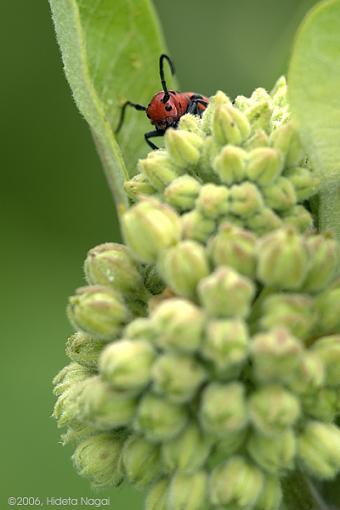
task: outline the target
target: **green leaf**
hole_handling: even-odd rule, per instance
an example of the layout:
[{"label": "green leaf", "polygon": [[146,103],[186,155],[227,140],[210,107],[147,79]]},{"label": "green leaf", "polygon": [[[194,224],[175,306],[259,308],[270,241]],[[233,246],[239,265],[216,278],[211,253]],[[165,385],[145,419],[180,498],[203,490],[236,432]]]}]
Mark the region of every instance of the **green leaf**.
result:
[{"label": "green leaf", "polygon": [[123,210],[128,202],[123,188],[123,181],[136,172],[136,160],[145,154],[147,148],[143,138],[143,133],[151,128],[144,112],[128,111],[120,139],[120,148],[113,134],[114,129],[117,125],[121,105],[126,99],[146,105],[152,96],[160,87],[158,71],[158,60],[164,46],[155,14],[149,0],[49,0],[58,41],[60,46],[66,75],[72,90],[78,108],[90,125],[118,210]]},{"label": "green leaf", "polygon": [[292,112],[300,132],[301,138],[307,152],[321,179],[321,187],[319,209],[319,225],[322,230],[332,230],[340,241],[340,0],[329,0],[320,3],[308,14],[298,31],[290,64],[288,79],[289,87],[289,96]]}]

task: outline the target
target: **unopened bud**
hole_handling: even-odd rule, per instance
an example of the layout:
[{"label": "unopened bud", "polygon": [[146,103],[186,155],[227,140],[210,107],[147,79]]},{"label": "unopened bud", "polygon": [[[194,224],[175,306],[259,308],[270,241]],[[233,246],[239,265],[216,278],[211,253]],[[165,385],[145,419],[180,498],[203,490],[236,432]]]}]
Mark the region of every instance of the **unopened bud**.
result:
[{"label": "unopened bud", "polygon": [[283,177],[279,177],[274,183],[270,185],[263,188],[262,192],[266,205],[271,208],[277,211],[280,211],[289,209],[295,205],[297,200],[293,184],[287,178]]},{"label": "unopened bud", "polygon": [[140,436],[131,435],[124,444],[122,455],[122,459],[126,475],[130,483],[131,483],[138,488],[147,486],[152,482],[160,477],[162,472],[162,467],[159,446],[150,443]]},{"label": "unopened bud", "polygon": [[260,470],[246,461],[243,457],[236,456],[231,458],[228,462],[216,467],[211,474],[210,485],[210,501],[216,506],[221,505],[231,509],[244,510],[253,506],[261,493],[263,486],[263,476]]},{"label": "unopened bud", "polygon": [[161,479],[152,486],[147,495],[145,505],[145,510],[168,510],[168,494],[169,486],[168,479]]},{"label": "unopened bud", "polygon": [[96,488],[112,486],[118,486],[123,481],[124,475],[121,460],[121,454],[124,438],[116,434],[108,433],[101,433],[89,437],[78,445],[72,457],[75,467],[79,474],[89,479]]},{"label": "unopened bud", "polygon": [[247,152],[237,146],[227,145],[220,152],[213,162],[213,168],[220,178],[223,183],[230,185],[240,182],[245,179],[246,173],[245,169],[246,167]]},{"label": "unopened bud", "polygon": [[159,264],[160,272],[168,285],[172,289],[178,294],[184,297],[190,298],[195,297],[197,285],[201,279],[209,274],[209,268],[205,250],[202,245],[194,241],[188,240],[179,243],[174,247],[168,249],[162,258]]},{"label": "unopened bud", "polygon": [[164,151],[158,150],[160,151],[152,151],[148,154],[147,158],[139,160],[138,164],[138,168],[141,173],[144,174],[152,186],[158,191],[163,191],[165,187],[178,177],[178,172],[175,166],[172,162],[168,154]]},{"label": "unopened bud", "polygon": [[155,341],[159,347],[169,349],[175,349],[186,352],[192,352],[198,349],[201,344],[204,324],[204,317],[201,310],[190,302],[183,299],[172,298],[165,301],[157,307],[152,315],[152,322],[154,329],[157,334]]},{"label": "unopened bud", "polygon": [[331,479],[336,475],[340,467],[340,429],[335,425],[315,421],[311,421],[306,426],[304,430],[298,439],[298,456],[304,467],[310,474],[321,479]]},{"label": "unopened bud", "polygon": [[227,187],[219,185],[211,184],[206,184],[201,187],[200,193],[196,201],[196,207],[205,217],[213,219],[217,219],[222,216],[228,213],[229,209],[229,191]]},{"label": "unopened bud", "polygon": [[333,281],[339,271],[340,251],[339,243],[335,240],[330,238],[325,235],[318,235],[307,238],[306,242],[310,257],[309,270],[303,286],[303,289],[308,292],[318,292],[322,290],[331,282]]},{"label": "unopened bud", "polygon": [[86,334],[79,332],[77,332],[69,338],[66,345],[66,353],[69,358],[74,361],[82,365],[91,369],[97,369],[98,360],[99,356],[103,349],[107,344],[105,341],[92,338]]},{"label": "unopened bud", "polygon": [[218,437],[224,437],[229,433],[236,432],[245,428],[248,418],[248,414],[245,399],[245,393],[243,385],[237,382],[228,384],[210,383],[203,391],[200,410],[200,420],[203,427],[207,432]]},{"label": "unopened bud", "polygon": [[297,132],[295,128],[290,121],[286,123],[281,123],[277,128],[273,130],[270,137],[270,141],[273,147],[278,150],[282,153],[285,159],[285,165],[288,167],[292,167],[293,165],[297,165],[302,161],[304,154]]},{"label": "unopened bud", "polygon": [[54,395],[60,395],[72,387],[79,382],[81,382],[92,376],[94,373],[93,369],[77,362],[74,362],[67,365],[55,376],[53,380],[54,390]]},{"label": "unopened bud", "polygon": [[210,236],[214,231],[216,227],[216,224],[214,220],[207,218],[198,210],[195,209],[190,212],[185,214],[181,217],[182,228],[183,230],[183,237],[186,239],[190,239],[195,240],[202,243],[206,243]]},{"label": "unopened bud", "polygon": [[294,167],[290,168],[284,172],[285,177],[290,180],[290,181],[294,187],[297,199],[300,202],[307,200],[317,192],[320,182],[319,178],[310,170],[304,167]]},{"label": "unopened bud", "polygon": [[175,244],[179,241],[181,234],[181,224],[179,218],[174,210],[155,199],[150,199],[142,201],[127,211],[123,217],[123,232],[125,240],[135,256],[143,262],[155,262],[161,251]]},{"label": "unopened bud", "polygon": [[64,391],[59,396],[54,406],[53,416],[56,420],[59,427],[69,426],[74,427],[79,423],[78,409],[78,405],[79,399],[87,382],[87,378],[86,380],[79,381],[74,383]]},{"label": "unopened bud", "polygon": [[166,441],[171,439],[181,432],[187,422],[187,414],[184,407],[168,401],[162,397],[150,394],[146,394],[140,402],[137,413],[135,424],[135,429],[145,435],[146,439],[152,442]]},{"label": "unopened bud", "polygon": [[281,504],[283,496],[282,491],[281,484],[279,478],[266,476],[264,480],[263,488],[257,501],[255,506],[255,510],[278,510],[281,508]]},{"label": "unopened bud", "polygon": [[246,226],[255,232],[260,235],[264,234],[278,228],[282,226],[282,221],[280,217],[276,214],[270,208],[265,207],[254,215],[246,219]]},{"label": "unopened bud", "polygon": [[280,152],[270,147],[260,147],[252,150],[249,154],[249,158],[246,172],[249,179],[263,186],[270,185],[280,175],[283,168],[283,159]]},{"label": "unopened bud", "polygon": [[272,385],[266,386],[256,391],[251,397],[249,402],[250,410],[250,417],[253,423],[260,433],[267,435],[274,435],[281,432],[294,425],[300,414],[300,404],[296,397],[291,393],[282,388],[281,386]]},{"label": "unopened bud", "polygon": [[124,185],[124,189],[127,195],[131,200],[135,202],[142,196],[152,195],[156,193],[156,189],[152,186],[149,181],[145,176],[141,174],[136,174],[131,180],[125,181]]},{"label": "unopened bud", "polygon": [[61,435],[62,445],[64,446],[70,443],[74,442],[77,444],[83,441],[93,435],[99,433],[94,427],[87,425],[74,421],[71,426],[68,427],[65,433]]},{"label": "unopened bud", "polygon": [[83,287],[77,290],[77,293],[69,299],[68,311],[68,316],[72,324],[84,332],[97,338],[107,340],[114,339],[120,331],[123,325],[129,318],[129,312],[122,299],[116,291],[105,286],[97,286]]},{"label": "unopened bud", "polygon": [[132,258],[126,246],[116,243],[105,243],[90,250],[86,259],[84,267],[86,276],[89,283],[93,285],[105,285],[110,286],[124,294],[138,293],[143,292],[143,283],[141,274],[136,263]]},{"label": "unopened bud", "polygon": [[254,370],[256,377],[259,381],[284,381],[288,380],[294,372],[298,365],[303,351],[300,342],[291,335],[288,330],[282,327],[278,327],[266,333],[258,334],[252,339],[251,346],[251,351],[254,364]]},{"label": "unopened bud", "polygon": [[247,450],[254,461],[263,469],[271,474],[283,474],[285,471],[293,469],[296,452],[296,442],[294,432],[289,429],[279,434],[271,437],[255,432],[252,433],[247,445]]},{"label": "unopened bud", "polygon": [[199,182],[194,178],[188,175],[184,175],[177,178],[170,183],[166,188],[164,192],[164,197],[166,202],[173,207],[181,212],[190,210],[194,208],[195,201],[199,194],[201,186]]},{"label": "unopened bud", "polygon": [[187,113],[180,118],[178,128],[181,130],[187,131],[195,133],[199,135],[202,135],[201,122],[201,120],[199,116],[188,113]]},{"label": "unopened bud", "polygon": [[308,393],[303,397],[302,401],[304,412],[313,418],[330,423],[335,421],[336,417],[338,413],[338,393],[336,389],[332,388],[321,388],[321,390]]},{"label": "unopened bud", "polygon": [[243,184],[237,185],[232,186],[230,193],[230,209],[231,213],[243,218],[247,218],[259,212],[263,209],[264,205],[263,198],[260,192],[257,187],[253,184],[249,182],[244,182]]},{"label": "unopened bud", "polygon": [[245,142],[244,147],[248,150],[250,151],[257,148],[264,147],[268,147],[269,145],[269,138],[265,130],[264,130],[260,128],[255,130],[255,131],[249,139]]},{"label": "unopened bud", "polygon": [[327,289],[319,295],[315,301],[315,309],[318,314],[318,320],[316,326],[319,334],[322,335],[340,333],[340,286],[333,288]]},{"label": "unopened bud", "polygon": [[231,317],[246,317],[249,312],[251,302],[255,292],[254,285],[251,280],[240,275],[231,268],[222,266],[209,276],[202,279],[198,287],[198,292],[201,302],[209,315],[216,318]]},{"label": "unopened bud", "polygon": [[212,362],[216,369],[217,373],[226,377],[234,374],[234,370],[242,365],[247,358],[249,341],[247,329],[245,323],[240,320],[232,319],[230,320],[219,320],[209,321],[206,331],[203,345],[201,350],[204,357]]},{"label": "unopened bud", "polygon": [[315,324],[316,319],[313,305],[313,301],[309,296],[300,294],[283,294],[273,294],[264,299],[262,306],[262,313],[259,322],[261,329],[268,330],[274,327],[281,326],[285,327],[294,335],[298,338],[304,340],[308,338]]},{"label": "unopened bud", "polygon": [[331,336],[322,338],[315,343],[313,347],[313,352],[317,354],[322,361],[325,367],[326,373],[326,384],[332,386],[336,386],[340,385],[340,335]]},{"label": "unopened bud", "polygon": [[208,502],[207,500],[208,492],[208,475],[203,471],[198,471],[193,474],[176,473],[171,482],[169,492],[169,498],[168,502],[170,510],[206,510]]},{"label": "unopened bud", "polygon": [[103,351],[99,361],[99,370],[104,380],[118,390],[135,391],[141,391],[149,382],[151,378],[151,368],[156,356],[154,349],[148,341],[120,340],[120,341],[112,343]]},{"label": "unopened bud", "polygon": [[304,352],[295,371],[287,381],[290,388],[295,392],[299,394],[307,394],[316,392],[324,384],[325,376],[325,370],[324,365],[318,354],[309,350]]},{"label": "unopened bud", "polygon": [[210,240],[209,245],[209,253],[216,267],[217,266],[230,266],[241,274],[251,278],[255,275],[256,269],[257,252],[256,247],[256,237],[250,232],[228,223],[223,223],[220,227],[217,235]]},{"label": "unopened bud", "polygon": [[172,440],[167,442],[162,445],[162,457],[165,468],[171,472],[177,471],[185,473],[193,473],[203,466],[209,455],[212,445],[212,440],[203,434],[195,423],[191,423],[179,435]]},{"label": "unopened bud", "polygon": [[212,126],[213,128],[213,133],[216,140],[220,145],[232,144],[239,145],[244,140],[244,136],[236,120],[233,109],[235,110],[231,105],[227,104],[221,104],[217,105],[214,113]]},{"label": "unopened bud", "polygon": [[192,132],[181,130],[176,130],[171,128],[167,130],[165,138],[165,144],[172,162],[180,169],[194,166],[197,164],[200,157],[200,151],[203,141],[202,137]]},{"label": "unopened bud", "polygon": [[258,277],[265,285],[284,290],[291,290],[300,288],[307,274],[309,260],[309,256],[305,240],[291,228],[283,228],[269,234],[260,241],[258,249],[258,264],[257,273]]},{"label": "unopened bud", "polygon": [[312,229],[313,225],[313,218],[309,211],[305,207],[300,205],[296,205],[291,209],[282,212],[282,219],[283,223],[294,228],[298,231],[303,233]]},{"label": "unopened bud", "polygon": [[209,457],[208,462],[210,468],[214,468],[224,462],[235,453],[239,451],[246,444],[248,430],[245,428],[235,432],[229,432],[221,439],[216,442],[213,450]]},{"label": "unopened bud", "polygon": [[272,113],[272,109],[270,104],[267,98],[259,99],[258,97],[256,101],[251,101],[250,105],[244,112],[248,119],[252,128],[252,133],[258,129],[268,130]]},{"label": "unopened bud", "polygon": [[141,340],[151,341],[154,336],[154,332],[152,324],[150,318],[139,318],[135,319],[127,325],[123,332],[123,338],[134,340],[136,339]]}]

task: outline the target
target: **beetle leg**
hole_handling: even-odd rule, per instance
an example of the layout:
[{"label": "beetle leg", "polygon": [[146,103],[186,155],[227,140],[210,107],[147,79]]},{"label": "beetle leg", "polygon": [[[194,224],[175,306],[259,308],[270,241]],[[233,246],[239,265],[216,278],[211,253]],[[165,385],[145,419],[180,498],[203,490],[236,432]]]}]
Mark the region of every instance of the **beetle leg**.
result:
[{"label": "beetle leg", "polygon": [[153,150],[157,150],[158,148],[154,143],[150,141],[150,138],[164,136],[165,131],[161,130],[156,130],[152,131],[145,133],[144,137],[146,142]]},{"label": "beetle leg", "polygon": [[199,109],[199,105],[207,106],[208,105],[207,101],[203,100],[201,96],[192,96],[192,97],[189,102],[188,108],[186,113],[190,113],[194,115],[200,115],[204,112]]}]

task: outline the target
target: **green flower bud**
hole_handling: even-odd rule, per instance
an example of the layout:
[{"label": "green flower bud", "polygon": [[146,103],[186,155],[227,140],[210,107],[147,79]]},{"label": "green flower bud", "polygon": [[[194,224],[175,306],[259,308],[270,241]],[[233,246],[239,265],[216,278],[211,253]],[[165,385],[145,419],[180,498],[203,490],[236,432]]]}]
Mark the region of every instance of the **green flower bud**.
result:
[{"label": "green flower bud", "polygon": [[54,390],[54,395],[60,395],[69,389],[79,382],[82,382],[93,375],[94,371],[88,367],[82,365],[76,362],[74,362],[67,365],[57,374],[53,380]]},{"label": "green flower bud", "polygon": [[306,208],[300,205],[297,205],[287,211],[283,211],[281,216],[283,223],[294,228],[298,231],[303,233],[312,229],[313,225],[313,217]]},{"label": "green flower bud", "polygon": [[183,130],[195,133],[199,135],[202,135],[201,122],[201,120],[199,116],[187,113],[188,114],[183,115],[180,119],[178,127],[181,130]]},{"label": "green flower bud", "polygon": [[288,470],[293,469],[296,452],[296,442],[294,432],[289,429],[281,433],[281,434],[270,437],[263,435],[257,432],[252,432],[251,436],[248,442],[247,447],[248,452],[254,461],[264,470],[272,474],[281,474]]},{"label": "green flower bud", "polygon": [[272,113],[271,107],[267,99],[263,99],[255,102],[253,101],[250,102],[250,106],[244,112],[250,122],[252,134],[253,133],[260,129],[267,131],[271,128],[269,126]]},{"label": "green flower bud", "polygon": [[224,462],[235,453],[239,451],[241,447],[242,448],[246,441],[248,430],[247,432],[247,427],[236,432],[229,432],[221,439],[216,442],[212,453],[209,457],[208,462],[210,468],[213,468]]},{"label": "green flower bud", "polygon": [[110,286],[115,290],[119,291],[123,294],[130,294],[143,293],[143,285],[142,276],[139,271],[138,267],[132,258],[127,248],[123,245],[115,243],[105,243],[90,250],[86,259],[84,268],[87,279],[90,284],[97,285]]},{"label": "green flower bud", "polygon": [[193,474],[189,474],[177,473],[173,478],[170,485],[168,505],[168,508],[172,510],[205,510],[207,507],[208,479],[207,474],[203,471],[199,471]]},{"label": "green flower bud", "polygon": [[303,340],[307,339],[310,335],[316,321],[315,312],[313,306],[313,301],[309,296],[300,294],[280,294],[272,294],[263,300],[262,307],[262,314],[259,323],[261,329],[267,330],[277,326],[282,326],[288,329],[295,336]]},{"label": "green flower bud", "polygon": [[244,147],[248,150],[250,151],[257,148],[262,147],[268,147],[269,145],[269,138],[266,132],[262,129],[256,129],[255,131],[249,139],[245,142]]},{"label": "green flower bud", "polygon": [[282,388],[281,386],[272,385],[266,386],[254,392],[251,397],[249,403],[250,417],[253,423],[260,433],[271,436],[284,431],[288,428],[294,425],[300,414],[300,404],[296,397],[291,393]]},{"label": "green flower bud", "polygon": [[248,182],[244,182],[243,184],[237,185],[232,186],[230,193],[230,209],[231,213],[243,218],[247,218],[262,210],[264,206],[263,200],[262,196],[257,187],[253,184]]},{"label": "green flower bud", "polygon": [[263,476],[261,471],[241,457],[235,456],[226,463],[219,466],[214,469],[211,475],[209,491],[210,493],[210,500],[213,505],[226,505],[226,508],[236,510],[247,510],[253,506],[260,495],[263,487]]},{"label": "green flower bud", "polygon": [[279,177],[274,183],[270,185],[263,188],[262,191],[265,202],[267,206],[277,211],[280,211],[289,209],[295,205],[297,200],[293,184],[289,180],[284,177]]},{"label": "green flower bud", "polygon": [[269,208],[265,207],[253,216],[246,219],[245,225],[258,234],[261,235],[273,230],[281,227],[283,221]]},{"label": "green flower bud", "polygon": [[188,301],[181,299],[172,298],[165,301],[158,306],[152,314],[152,323],[157,336],[155,340],[158,346],[162,348],[175,349],[186,352],[192,352],[197,350],[201,344],[204,324],[204,317],[200,309]]},{"label": "green flower bud", "polygon": [[206,184],[201,187],[199,196],[196,202],[196,207],[205,217],[213,219],[217,219],[222,216],[228,213],[229,207],[229,191],[227,187],[213,184]]},{"label": "green flower bud", "polygon": [[295,371],[299,363],[303,351],[300,342],[296,339],[283,327],[278,327],[270,332],[256,335],[251,342],[251,352],[254,363],[254,369],[255,375],[258,380],[263,382],[274,381],[287,381]]},{"label": "green flower bud", "polygon": [[340,251],[339,243],[325,235],[320,235],[307,238],[306,242],[310,257],[309,270],[303,286],[303,289],[308,292],[318,292],[322,290],[333,281],[339,271]]},{"label": "green flower bud", "polygon": [[236,432],[242,429],[247,425],[248,415],[245,399],[244,388],[239,382],[227,384],[211,383],[204,389],[201,399],[200,414],[200,420],[203,427],[207,432],[219,437],[225,437],[230,433]]},{"label": "green flower bud", "polygon": [[313,174],[310,170],[304,167],[294,167],[290,168],[284,172],[285,177],[291,182],[294,187],[296,196],[299,202],[302,202],[308,199],[315,194],[318,190],[320,182],[319,178]]},{"label": "green flower bud", "polygon": [[93,427],[74,421],[71,426],[68,427],[65,433],[61,435],[61,442],[63,446],[64,446],[72,442],[79,443],[93,435],[99,432]]},{"label": "green flower bud", "polygon": [[285,165],[289,167],[294,165],[298,165],[301,161],[304,155],[300,140],[296,131],[292,123],[288,122],[280,125],[275,129],[272,132],[270,136],[270,142],[272,146],[276,149],[281,152],[285,159]]},{"label": "green flower bud", "polygon": [[323,388],[316,392],[312,392],[307,394],[303,397],[302,401],[304,412],[313,418],[328,422],[333,422],[338,414],[338,394],[336,389],[330,388]]},{"label": "green flower bud", "polygon": [[169,484],[167,479],[162,479],[154,484],[147,494],[145,505],[145,510],[168,510],[168,494]]},{"label": "green flower bud", "polygon": [[154,332],[152,324],[150,318],[139,318],[135,319],[127,325],[123,332],[123,338],[134,340],[136,339],[140,340],[152,340],[154,336]]},{"label": "green flower bud", "polygon": [[317,354],[322,361],[325,367],[326,371],[326,384],[332,386],[340,386],[340,335],[337,336],[331,336],[322,338],[315,343],[313,347],[313,351]]},{"label": "green flower bud", "polygon": [[99,370],[104,380],[105,380],[115,388],[119,390],[134,391],[141,391],[149,382],[151,378],[151,368],[156,356],[154,349],[147,341],[120,340],[119,342],[111,343],[103,352],[99,361]]},{"label": "green flower bud", "polygon": [[93,426],[99,430],[108,430],[121,427],[131,422],[136,410],[136,403],[135,399],[125,393],[114,390],[107,384],[101,380],[100,376],[93,376],[87,380],[77,401],[78,413],[79,418],[88,424]]},{"label": "green flower bud", "polygon": [[198,289],[200,300],[209,315],[217,318],[230,317],[244,317],[248,315],[251,302],[255,292],[254,285],[251,280],[238,274],[237,272],[230,268],[222,266],[209,276],[201,280]]},{"label": "green flower bud", "polygon": [[162,471],[162,467],[159,447],[146,441],[144,438],[135,435],[131,435],[124,444],[122,455],[122,460],[126,475],[130,483],[139,488],[147,486],[152,482],[160,478]]},{"label": "green flower bud", "polygon": [[143,174],[144,174],[152,186],[158,191],[163,191],[165,187],[169,184],[178,176],[178,172],[175,167],[166,151],[160,150],[156,151],[152,151],[148,154],[147,158],[139,160],[138,165],[138,170]]},{"label": "green flower bud", "polygon": [[257,273],[258,277],[265,285],[285,290],[291,290],[300,288],[307,274],[308,269],[309,255],[304,239],[292,229],[288,228],[283,228],[265,236],[260,242],[258,249],[258,262]]},{"label": "green flower bud", "polygon": [[278,510],[281,508],[282,496],[282,491],[280,481],[277,477],[270,477],[266,476],[264,480],[264,484],[263,488],[254,508],[257,510]]},{"label": "green flower bud", "polygon": [[73,427],[77,425],[79,420],[78,411],[78,405],[79,399],[87,382],[87,378],[86,380],[80,381],[74,383],[62,393],[59,396],[55,404],[52,416],[56,419],[58,427],[71,426]]},{"label": "green flower bud", "polygon": [[329,479],[334,478],[340,468],[340,431],[338,427],[334,425],[315,421],[311,421],[306,426],[304,430],[298,439],[298,457],[304,467],[311,475],[321,479]]},{"label": "green flower bud", "polygon": [[185,428],[183,432],[172,440],[167,442],[162,445],[162,457],[165,468],[171,472],[177,471],[189,474],[193,473],[202,467],[208,458],[212,445],[212,441],[202,433],[195,423],[192,423]]},{"label": "green flower bud", "polygon": [[138,200],[143,196],[156,194],[155,188],[150,184],[149,180],[145,176],[141,174],[136,174],[133,178],[129,180],[124,182],[124,189],[128,197],[134,202]]},{"label": "green flower bud", "polygon": [[219,266],[223,265],[231,267],[240,273],[251,278],[255,275],[256,269],[256,259],[257,255],[256,244],[256,237],[250,232],[228,223],[223,223],[220,227],[217,235],[210,240],[208,248],[211,257],[215,266]]},{"label": "green flower bud", "polygon": [[183,237],[186,239],[190,239],[195,240],[202,243],[206,243],[211,234],[215,231],[216,225],[215,221],[211,219],[204,217],[202,213],[195,209],[190,212],[185,214],[181,218],[182,227],[183,231]]},{"label": "green flower bud", "polygon": [[209,321],[206,331],[206,333],[201,351],[203,356],[207,359],[211,361],[216,368],[218,374],[225,377],[229,375],[234,375],[235,368],[240,367],[246,359],[248,355],[248,346],[249,342],[247,329],[244,322],[235,319],[229,320],[219,320]]},{"label": "green flower bud", "polygon": [[213,168],[223,183],[230,185],[243,181],[246,176],[246,165],[247,153],[239,147],[231,145],[226,145],[212,163]]},{"label": "green flower bud", "polygon": [[[246,129],[242,129],[247,125],[240,126],[235,114],[236,109],[230,104],[217,104],[214,114],[212,126],[215,139],[221,145],[232,144],[239,145],[246,137]],[[245,117],[240,112],[240,113],[244,119]],[[245,119],[245,122],[249,125]]]},{"label": "green flower bud", "polygon": [[181,226],[179,218],[174,210],[155,199],[148,199],[140,202],[125,213],[123,217],[123,233],[126,243],[131,249],[134,255],[140,260],[147,263],[155,262],[162,250],[170,247],[178,242],[181,236]]},{"label": "green flower bud", "polygon": [[68,316],[72,324],[86,333],[100,339],[107,340],[114,339],[120,331],[123,325],[129,318],[129,312],[120,295],[112,289],[105,286],[99,286],[83,287],[78,289],[76,294],[69,299],[68,311]]},{"label": "green flower bud", "polygon": [[170,183],[166,188],[164,192],[164,196],[165,200],[168,204],[181,212],[190,210],[194,208],[196,198],[198,197],[201,186],[199,182],[194,178],[188,175],[184,175],[177,178]]},{"label": "green flower bud", "polygon": [[121,454],[124,438],[112,433],[101,433],[89,437],[78,445],[72,457],[76,469],[80,475],[90,479],[93,485],[98,488],[112,486],[118,486],[123,480],[124,476],[121,461]]},{"label": "green flower bud", "polygon": [[321,360],[317,354],[309,351],[305,351],[299,361],[299,363],[296,369],[287,382],[290,388],[295,392],[299,394],[312,393],[318,390],[324,384],[325,373],[324,366]]},{"label": "green flower bud", "polygon": [[105,341],[91,338],[91,337],[81,332],[77,332],[68,339],[66,346],[66,353],[69,358],[74,361],[82,365],[91,369],[97,369],[98,358],[104,347],[107,343]]},{"label": "green flower bud", "polygon": [[177,167],[185,169],[191,166],[195,166],[197,164],[200,157],[200,150],[203,144],[203,140],[202,137],[194,133],[182,130],[176,130],[171,128],[166,131],[165,141],[165,145],[172,161]]},{"label": "green flower bud", "polygon": [[315,310],[318,314],[318,320],[316,326],[319,334],[327,334],[340,333],[340,287],[333,288],[327,289],[316,298],[315,303]]},{"label": "green flower bud", "polygon": [[162,397],[150,394],[146,394],[140,402],[136,417],[135,428],[138,432],[142,432],[145,436],[147,440],[154,442],[160,442],[169,440],[178,435],[185,426],[187,422],[187,416],[184,407],[168,401]]},{"label": "green flower bud", "polygon": [[196,293],[196,287],[200,280],[209,274],[209,268],[205,250],[200,244],[194,241],[187,240],[181,242],[174,247],[169,248],[162,258],[159,264],[160,272],[167,283],[177,294],[188,298],[195,297]]},{"label": "green flower bud", "polygon": [[166,353],[159,357],[152,367],[152,371],[153,389],[158,393],[162,394],[171,401],[180,403],[190,401],[194,396],[199,387],[206,378],[206,372],[202,365],[192,357],[184,354]]},{"label": "green flower bud", "polygon": [[249,179],[263,186],[271,185],[281,173],[283,168],[283,159],[280,152],[270,147],[260,147],[252,150],[249,154],[249,158],[246,172]]}]

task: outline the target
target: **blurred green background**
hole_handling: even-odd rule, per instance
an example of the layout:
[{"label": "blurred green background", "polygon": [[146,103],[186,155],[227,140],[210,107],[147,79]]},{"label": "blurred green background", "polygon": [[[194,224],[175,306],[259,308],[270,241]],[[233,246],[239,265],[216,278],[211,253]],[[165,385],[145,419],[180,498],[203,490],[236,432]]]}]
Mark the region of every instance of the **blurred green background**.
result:
[{"label": "blurred green background", "polygon": [[[0,6],[1,95],[1,185],[2,293],[2,394],[2,456],[0,479],[0,509],[6,509],[8,496],[111,497],[111,508],[137,510],[142,508],[141,496],[124,488],[113,491],[93,492],[86,481],[76,476],[70,461],[71,448],[61,448],[56,424],[50,417],[54,401],[51,384],[52,377],[66,364],[63,345],[71,330],[64,313],[67,297],[83,282],[82,265],[87,249],[101,242],[119,239],[114,209],[87,126],[78,113],[64,77],[46,0],[6,0]],[[181,88],[210,95],[220,88],[232,96],[238,93],[248,94],[255,86],[271,87],[277,77],[285,72],[294,33],[302,17],[316,0],[211,0],[207,2],[196,0],[154,0],[163,25],[170,53],[175,61]]]}]

